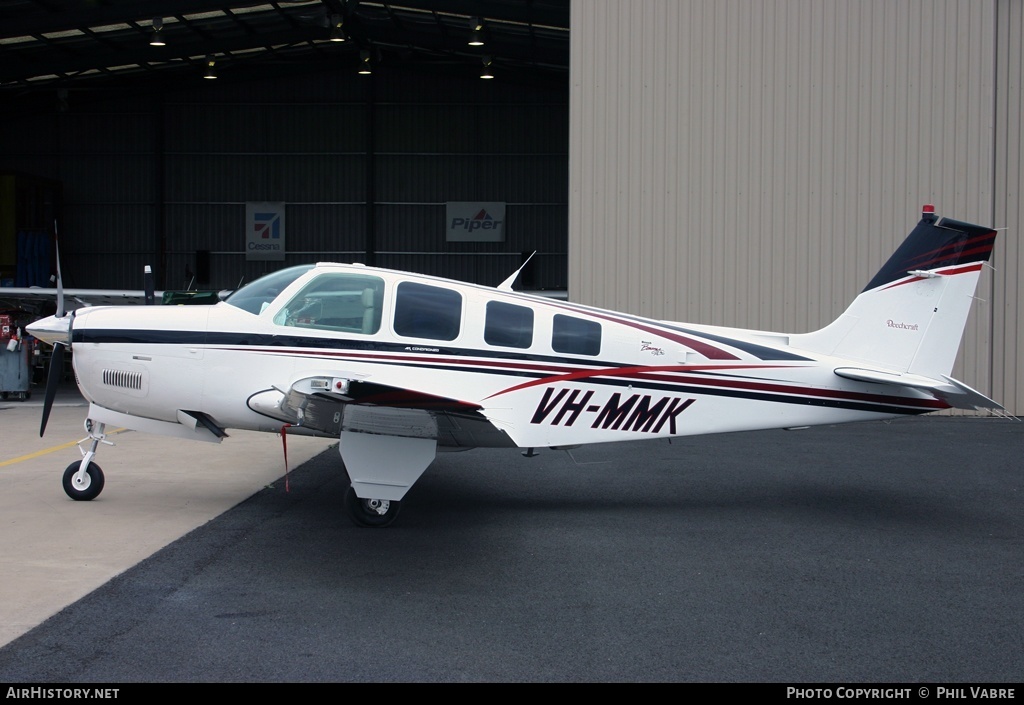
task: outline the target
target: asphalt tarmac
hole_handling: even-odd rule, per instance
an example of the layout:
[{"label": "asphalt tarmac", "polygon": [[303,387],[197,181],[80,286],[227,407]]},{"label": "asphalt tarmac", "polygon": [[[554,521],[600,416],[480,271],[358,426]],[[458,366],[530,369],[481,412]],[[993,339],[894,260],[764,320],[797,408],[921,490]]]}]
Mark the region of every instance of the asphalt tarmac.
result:
[{"label": "asphalt tarmac", "polygon": [[[10,640],[0,649],[0,683],[500,683],[504,682],[843,683],[1019,683],[1024,672],[1024,424],[1017,420],[937,416],[786,431],[767,431],[545,451],[530,459],[511,449],[442,453],[409,494],[393,527],[357,529],[341,509],[347,479],[333,445],[312,439],[287,439],[292,464],[285,484],[280,439],[269,434],[220,445],[174,442],[126,432],[99,453],[108,486],[94,502],[72,502],[60,488],[60,471],[79,454],[73,447],[18,460],[41,450],[13,420],[39,432],[36,399],[0,409],[8,445],[0,459],[4,558],[1,616]],[[58,426],[84,417],[84,407],[55,408]],[[76,432],[47,430],[47,448],[57,447]]]}]

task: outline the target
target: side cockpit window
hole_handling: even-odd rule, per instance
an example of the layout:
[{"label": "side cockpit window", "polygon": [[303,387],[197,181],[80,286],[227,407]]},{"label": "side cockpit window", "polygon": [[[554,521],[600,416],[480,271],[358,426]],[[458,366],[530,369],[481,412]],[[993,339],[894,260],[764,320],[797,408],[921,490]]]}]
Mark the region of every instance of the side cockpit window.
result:
[{"label": "side cockpit window", "polygon": [[529,308],[497,301],[487,302],[484,335],[485,342],[490,345],[520,348],[529,348],[533,343],[534,317],[533,310]]},{"label": "side cockpit window", "polygon": [[556,352],[585,355],[599,355],[601,347],[601,327],[599,323],[583,319],[558,314],[553,317],[552,349]]},{"label": "side cockpit window", "polygon": [[302,289],[275,318],[275,324],[363,334],[374,334],[380,329],[384,290],[384,281],[377,276],[337,272],[329,272],[318,276]]},{"label": "side cockpit window", "polygon": [[454,290],[412,282],[401,282],[396,290],[394,321],[394,330],[399,336],[448,341],[453,340],[459,335],[462,315],[462,296]]}]

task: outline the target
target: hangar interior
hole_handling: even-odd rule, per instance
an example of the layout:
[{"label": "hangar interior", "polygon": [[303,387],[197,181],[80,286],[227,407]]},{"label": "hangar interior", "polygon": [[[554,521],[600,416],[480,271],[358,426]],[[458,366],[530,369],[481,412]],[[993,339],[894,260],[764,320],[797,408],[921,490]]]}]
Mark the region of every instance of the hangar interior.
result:
[{"label": "hangar interior", "polygon": [[[0,120],[0,278],[21,285],[40,284],[36,263],[52,254],[29,245],[32,234],[57,228],[65,286],[140,289],[145,265],[153,266],[157,288],[230,288],[285,265],[320,260],[362,262],[496,285],[535,252],[521,284],[530,289],[566,289],[568,122],[568,0],[536,2],[408,2],[397,4],[350,1],[233,2],[106,0],[92,4],[27,0],[0,7],[0,97],[6,105]],[[242,233],[246,203],[284,203],[287,242],[283,262],[248,258]],[[448,202],[500,203],[504,208],[502,241],[450,241],[444,232]]]}]

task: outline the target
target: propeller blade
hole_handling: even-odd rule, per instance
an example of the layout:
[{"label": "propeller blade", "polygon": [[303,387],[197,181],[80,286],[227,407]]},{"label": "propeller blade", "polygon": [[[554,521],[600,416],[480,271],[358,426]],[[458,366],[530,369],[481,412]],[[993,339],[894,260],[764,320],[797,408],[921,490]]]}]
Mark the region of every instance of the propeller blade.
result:
[{"label": "propeller blade", "polygon": [[65,344],[58,342],[54,344],[50,360],[44,399],[43,410],[40,431],[40,437],[43,437],[52,406],[63,369],[64,360]]},{"label": "propeller blade", "polygon": [[57,225],[55,220],[54,226],[55,240],[54,240],[56,259],[56,263],[57,279],[56,283],[57,293],[57,304],[56,317],[60,318],[65,315],[64,296],[60,266],[59,243],[57,237]]}]

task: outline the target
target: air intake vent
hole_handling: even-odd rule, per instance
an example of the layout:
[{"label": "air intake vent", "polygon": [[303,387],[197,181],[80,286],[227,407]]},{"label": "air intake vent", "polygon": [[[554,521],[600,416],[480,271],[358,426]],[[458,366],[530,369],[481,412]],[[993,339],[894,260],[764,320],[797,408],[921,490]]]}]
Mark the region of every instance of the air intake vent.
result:
[{"label": "air intake vent", "polygon": [[103,384],[124,389],[141,390],[143,380],[141,372],[132,372],[120,370],[114,370],[104,369],[102,375]]}]

